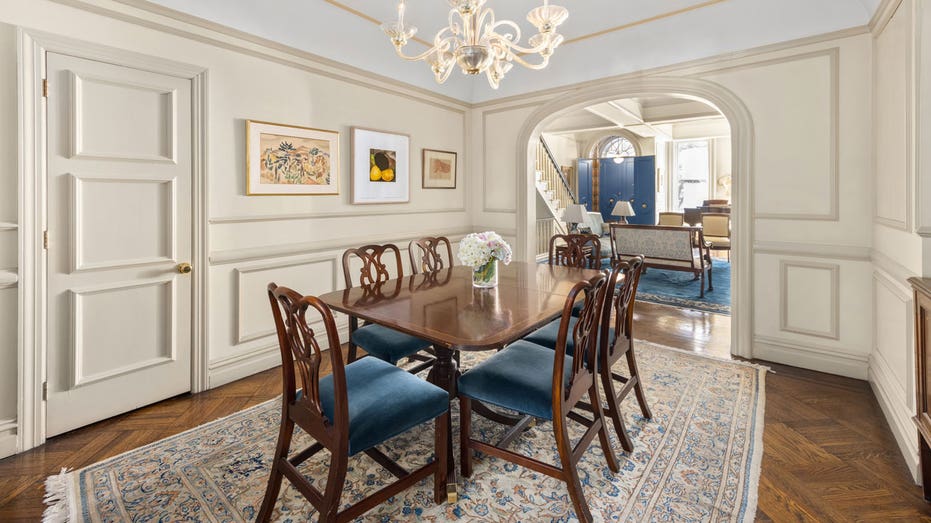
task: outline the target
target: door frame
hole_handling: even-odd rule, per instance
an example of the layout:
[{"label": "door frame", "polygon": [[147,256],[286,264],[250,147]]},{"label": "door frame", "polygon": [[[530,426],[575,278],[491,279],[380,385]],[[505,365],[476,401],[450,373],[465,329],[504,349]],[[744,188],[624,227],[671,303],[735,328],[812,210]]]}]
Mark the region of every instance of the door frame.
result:
[{"label": "door frame", "polygon": [[648,77],[626,77],[597,82],[544,102],[526,119],[516,142],[517,160],[516,192],[517,198],[517,232],[516,259],[532,259],[534,247],[532,202],[536,191],[533,171],[535,146],[545,125],[566,114],[589,105],[612,100],[672,93],[706,102],[718,109],[728,121],[731,128],[732,154],[732,209],[733,218],[732,241],[732,310],[731,353],[746,358],[753,358],[752,334],[753,330],[753,218],[754,128],[751,113],[739,97],[727,88],[709,81],[692,77],[652,76]]},{"label": "door frame", "polygon": [[137,53],[34,30],[18,28],[17,35],[19,61],[17,75],[18,98],[19,182],[19,292],[17,453],[43,444],[46,439],[46,404],[44,391],[46,379],[47,347],[47,252],[44,248],[43,237],[47,222],[47,127],[46,100],[42,92],[46,69],[46,54],[52,52],[192,80],[192,260],[195,270],[192,275],[192,355],[191,392],[201,392],[208,387],[207,283],[208,279],[207,124],[208,72],[206,68]]}]

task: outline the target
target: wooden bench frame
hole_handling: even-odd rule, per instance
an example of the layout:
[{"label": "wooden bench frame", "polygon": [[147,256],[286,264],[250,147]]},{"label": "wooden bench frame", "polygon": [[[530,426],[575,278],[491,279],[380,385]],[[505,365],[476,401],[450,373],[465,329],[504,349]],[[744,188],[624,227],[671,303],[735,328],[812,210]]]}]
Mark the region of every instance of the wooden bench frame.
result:
[{"label": "wooden bench frame", "polygon": [[[710,252],[710,242],[705,241],[701,227],[685,226],[671,226],[620,224],[610,224],[610,242],[612,254],[612,265],[617,261],[624,261],[623,258],[644,255],[644,268],[652,268],[688,272],[692,273],[696,278],[701,280],[700,298],[704,298],[705,288],[705,275],[707,271],[708,291],[713,291],[712,270],[712,264]],[[621,228],[636,230],[661,230],[688,231],[689,253],[697,245],[699,249],[699,265],[695,266],[694,255],[687,259],[675,259],[652,256],[648,253],[634,252],[619,252],[616,239],[615,231]],[[688,262],[690,266],[676,265],[668,262]]]}]

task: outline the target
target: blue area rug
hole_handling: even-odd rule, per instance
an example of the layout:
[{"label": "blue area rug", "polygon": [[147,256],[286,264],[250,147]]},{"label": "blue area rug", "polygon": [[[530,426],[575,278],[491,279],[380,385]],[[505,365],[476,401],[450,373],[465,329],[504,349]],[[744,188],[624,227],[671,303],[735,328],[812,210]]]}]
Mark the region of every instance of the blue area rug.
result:
[{"label": "blue area rug", "polygon": [[730,263],[724,260],[714,259],[712,264],[714,290],[710,292],[706,290],[704,298],[699,298],[700,292],[700,280],[693,280],[693,275],[689,273],[656,269],[649,269],[642,275],[638,288],[636,300],[729,315],[730,311],[731,282]]}]

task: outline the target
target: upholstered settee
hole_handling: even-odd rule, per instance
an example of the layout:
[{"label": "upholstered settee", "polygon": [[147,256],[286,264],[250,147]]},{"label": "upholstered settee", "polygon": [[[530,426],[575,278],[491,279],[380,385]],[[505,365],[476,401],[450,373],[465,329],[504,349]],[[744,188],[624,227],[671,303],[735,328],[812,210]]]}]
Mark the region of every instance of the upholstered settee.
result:
[{"label": "upholstered settee", "polygon": [[[612,252],[609,239],[609,235],[608,224],[605,223],[600,212],[587,212],[585,216],[585,221],[581,226],[583,229],[587,227],[592,234],[599,236],[601,243],[601,257],[603,260],[612,258]],[[604,262],[602,266],[608,266]]]},{"label": "upholstered settee", "polygon": [[708,291],[713,291],[710,244],[705,241],[700,227],[661,226],[648,225],[611,224],[609,234],[613,260],[625,261],[639,254],[644,256],[644,267],[689,272],[701,280],[700,296],[704,297],[705,288],[704,284],[707,272]]}]

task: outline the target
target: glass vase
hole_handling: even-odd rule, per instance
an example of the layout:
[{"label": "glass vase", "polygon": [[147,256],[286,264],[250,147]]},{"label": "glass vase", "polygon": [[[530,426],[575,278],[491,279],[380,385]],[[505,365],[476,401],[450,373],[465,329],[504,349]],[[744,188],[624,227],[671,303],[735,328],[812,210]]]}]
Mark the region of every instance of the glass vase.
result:
[{"label": "glass vase", "polygon": [[497,286],[498,282],[498,271],[497,269],[498,259],[492,259],[485,264],[474,269],[473,272],[473,286],[479,288],[492,288]]}]

